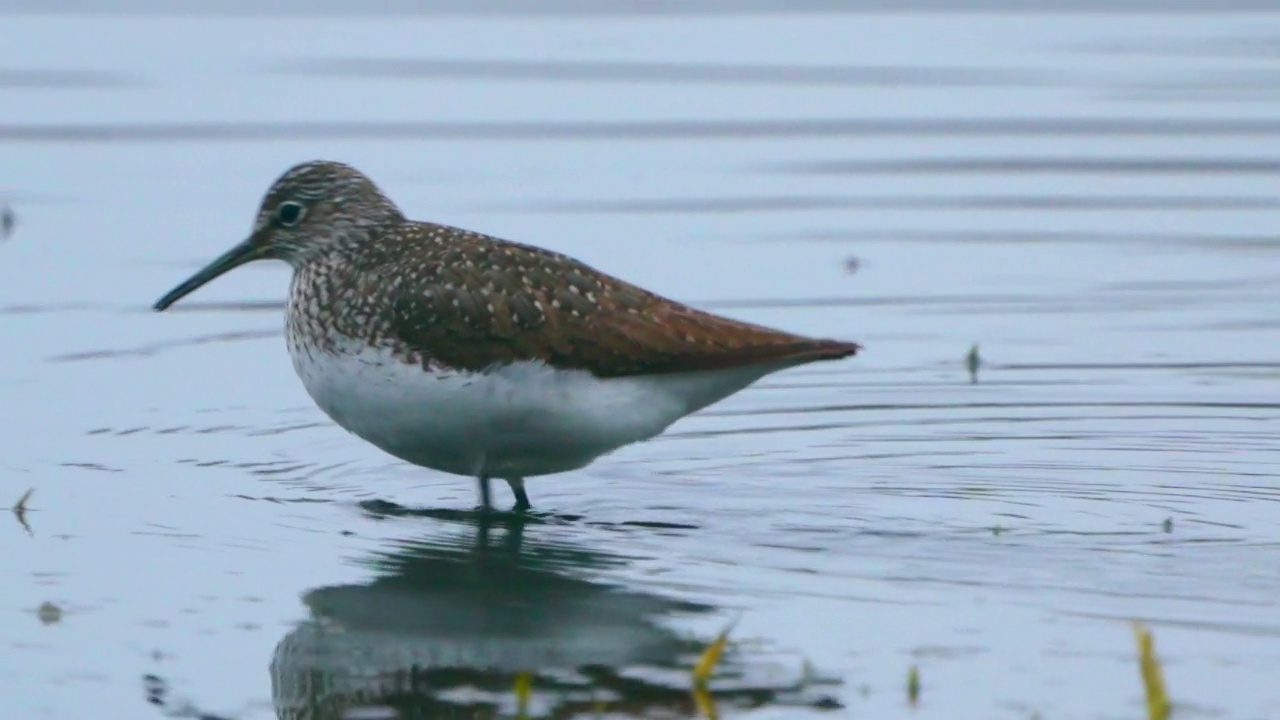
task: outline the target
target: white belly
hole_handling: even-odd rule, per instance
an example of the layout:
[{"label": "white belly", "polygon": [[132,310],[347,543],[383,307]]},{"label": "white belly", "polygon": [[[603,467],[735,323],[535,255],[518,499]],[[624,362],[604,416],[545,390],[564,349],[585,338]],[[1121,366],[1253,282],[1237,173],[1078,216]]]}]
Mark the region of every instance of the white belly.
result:
[{"label": "white belly", "polygon": [[518,362],[480,374],[446,370],[424,371],[420,366],[403,363],[384,350],[353,343],[335,353],[289,343],[294,366],[312,399],[340,426],[389,453],[417,465],[465,476],[528,477],[577,469],[622,446],[654,437],[680,418],[741,389],[780,366],[745,368],[726,371],[600,379],[584,371],[561,371],[537,362]]}]

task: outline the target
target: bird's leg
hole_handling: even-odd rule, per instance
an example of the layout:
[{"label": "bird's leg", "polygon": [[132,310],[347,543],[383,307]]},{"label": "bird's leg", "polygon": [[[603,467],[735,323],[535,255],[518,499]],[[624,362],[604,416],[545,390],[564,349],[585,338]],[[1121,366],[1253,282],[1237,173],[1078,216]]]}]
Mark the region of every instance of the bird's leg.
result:
[{"label": "bird's leg", "polygon": [[531,504],[529,500],[524,486],[524,482],[522,478],[506,478],[506,481],[510,487],[515,497],[515,503],[512,509],[515,512],[522,512],[531,508]]},{"label": "bird's leg", "polygon": [[490,513],[492,509],[490,485],[490,478],[486,475],[480,475],[477,477],[480,497],[480,508],[483,513]]}]

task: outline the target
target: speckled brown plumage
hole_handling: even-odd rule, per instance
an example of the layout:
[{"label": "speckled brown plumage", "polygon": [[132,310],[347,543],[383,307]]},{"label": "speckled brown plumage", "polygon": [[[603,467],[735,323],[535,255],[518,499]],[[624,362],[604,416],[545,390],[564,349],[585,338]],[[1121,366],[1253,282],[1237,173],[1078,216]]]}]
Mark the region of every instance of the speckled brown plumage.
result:
[{"label": "speckled brown plumage", "polygon": [[562,254],[451,227],[404,221],[375,232],[355,253],[341,252],[302,267],[295,281],[290,333],[307,333],[320,346],[337,352],[339,337],[352,338],[389,348],[406,362],[472,371],[516,360],[539,360],[558,368],[587,370],[599,377],[720,369],[751,363],[794,363],[846,357],[859,349],[854,343],[803,337],[706,313],[667,299],[610,276]]},{"label": "speckled brown plumage", "polygon": [[349,165],[318,160],[293,167],[274,183],[262,201],[251,236],[155,303],[160,311],[215,277],[244,263],[268,257],[287,261],[295,268],[288,315],[288,338],[294,350],[340,353],[352,343],[387,348],[403,362],[472,371],[514,361],[537,360],[556,368],[587,370],[600,378],[733,368],[750,364],[787,365],[847,357],[860,349],[855,343],[805,337],[713,315],[667,299],[610,276],[562,254],[448,226],[410,221],[370,179]]}]

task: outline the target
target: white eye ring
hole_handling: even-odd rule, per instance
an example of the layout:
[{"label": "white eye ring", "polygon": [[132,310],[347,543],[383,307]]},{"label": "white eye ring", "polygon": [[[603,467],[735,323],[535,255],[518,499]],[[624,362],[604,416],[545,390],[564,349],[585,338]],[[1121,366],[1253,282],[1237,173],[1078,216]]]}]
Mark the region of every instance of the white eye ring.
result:
[{"label": "white eye ring", "polygon": [[306,212],[306,208],[303,204],[293,201],[285,201],[280,203],[275,214],[276,218],[281,225],[287,227],[291,227],[297,225],[303,218]]}]

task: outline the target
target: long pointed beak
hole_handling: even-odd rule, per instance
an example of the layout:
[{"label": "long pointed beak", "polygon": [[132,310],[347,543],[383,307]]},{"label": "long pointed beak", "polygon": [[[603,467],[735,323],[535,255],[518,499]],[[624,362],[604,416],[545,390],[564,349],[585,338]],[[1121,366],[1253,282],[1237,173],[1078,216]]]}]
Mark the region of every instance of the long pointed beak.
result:
[{"label": "long pointed beak", "polygon": [[256,243],[254,237],[250,237],[223,254],[158,300],[153,307],[155,311],[163,311],[182,298],[218,277],[241,265],[260,258],[261,246]]}]

